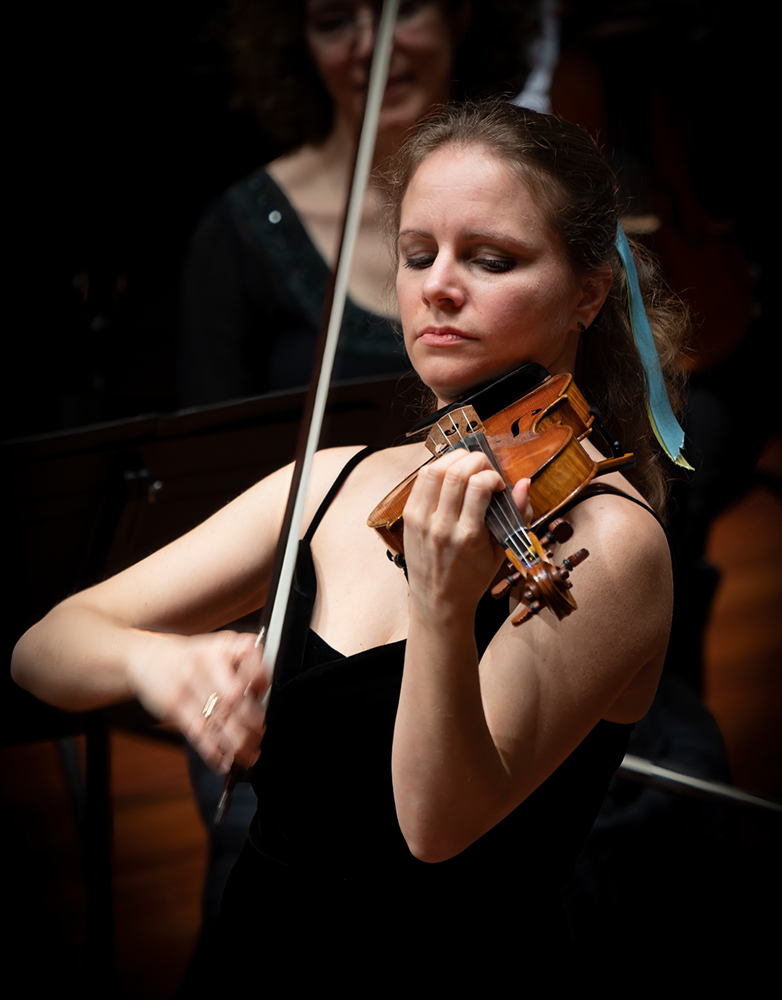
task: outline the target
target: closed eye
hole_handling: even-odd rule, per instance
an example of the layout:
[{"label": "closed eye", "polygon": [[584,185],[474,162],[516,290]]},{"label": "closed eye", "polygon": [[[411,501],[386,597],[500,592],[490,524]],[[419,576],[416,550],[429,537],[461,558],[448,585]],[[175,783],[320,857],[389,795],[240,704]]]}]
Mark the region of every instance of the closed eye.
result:
[{"label": "closed eye", "polygon": [[404,262],[404,267],[408,269],[415,270],[424,269],[431,266],[435,259],[435,257],[431,255],[408,256]]},{"label": "closed eye", "polygon": [[473,263],[493,273],[504,273],[513,270],[516,266],[516,260],[505,258],[485,258],[475,258]]}]

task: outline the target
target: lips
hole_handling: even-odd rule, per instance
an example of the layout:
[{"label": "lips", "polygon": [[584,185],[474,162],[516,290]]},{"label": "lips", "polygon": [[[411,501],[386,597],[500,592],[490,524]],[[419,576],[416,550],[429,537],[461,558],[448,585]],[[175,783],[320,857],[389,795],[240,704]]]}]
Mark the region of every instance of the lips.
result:
[{"label": "lips", "polygon": [[417,338],[418,342],[431,346],[448,346],[466,342],[475,338],[466,332],[450,326],[428,326],[421,331]]}]

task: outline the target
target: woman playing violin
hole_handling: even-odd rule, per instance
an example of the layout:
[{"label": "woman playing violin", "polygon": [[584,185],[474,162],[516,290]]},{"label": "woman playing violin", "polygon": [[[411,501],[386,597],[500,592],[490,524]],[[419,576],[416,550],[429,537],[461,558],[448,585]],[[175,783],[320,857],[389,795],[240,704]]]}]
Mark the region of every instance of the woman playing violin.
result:
[{"label": "woman playing violin", "polygon": [[[631,479],[614,472],[604,478],[618,492],[588,496],[570,510],[573,544],[591,551],[573,582],[579,610],[560,621],[545,611],[518,628],[510,622],[520,591],[496,602],[486,593],[504,558],[484,523],[488,504],[505,483],[484,455],[455,451],[421,469],[404,512],[405,575],[392,563],[365,520],[379,500],[430,456],[420,442],[366,454],[354,447],[319,453],[310,485],[294,600],[296,633],[278,665],[267,719],[257,706],[270,681],[251,637],[214,630],[263,605],[291,473],[283,468],[175,543],[113,578],[63,602],[19,641],[14,660],[15,679],[45,700],[76,710],[136,697],[157,717],[174,722],[214,769],[251,763],[260,808],[226,893],[220,949],[229,983],[237,971],[235,944],[250,985],[262,975],[257,959],[289,960],[291,982],[313,985],[335,976],[356,991],[382,978],[473,985],[507,981],[507,969],[547,970],[566,944],[557,895],[625,749],[629,728],[651,705],[665,653],[673,601],[669,550],[661,523],[665,471],[646,415],[643,369],[632,340],[621,262],[614,247],[617,222],[614,178],[591,139],[576,126],[509,105],[494,103],[447,110],[421,126],[396,158],[390,184],[397,260],[396,289],[407,352],[440,407],[528,361],[574,375],[581,389],[638,457]],[[666,375],[683,324],[643,265],[642,280]],[[528,480],[512,490],[520,512],[528,511]]]}]

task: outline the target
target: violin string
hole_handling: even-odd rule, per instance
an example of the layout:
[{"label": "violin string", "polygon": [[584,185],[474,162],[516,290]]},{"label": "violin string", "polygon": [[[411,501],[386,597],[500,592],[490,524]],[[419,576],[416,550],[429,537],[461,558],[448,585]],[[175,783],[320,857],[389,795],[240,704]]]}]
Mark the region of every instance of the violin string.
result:
[{"label": "violin string", "polygon": [[[494,494],[487,512],[487,521],[493,521],[504,532],[505,544],[510,547],[512,546],[525,566],[529,567],[534,558],[534,551],[526,526],[506,487],[502,492]],[[480,445],[481,449],[491,460],[493,456],[487,442],[482,436],[476,439]],[[519,544],[519,540],[523,541],[524,549]]]},{"label": "violin string", "polygon": [[[516,531],[523,530],[523,522],[520,523],[519,513],[513,504],[509,504],[506,490],[499,494],[495,494],[487,511],[486,519],[490,527],[494,526],[502,534],[503,538],[511,538],[514,533],[514,524]],[[470,447],[470,443],[463,434],[459,426],[453,419],[452,415],[448,413],[447,417],[451,422],[454,433],[458,435],[459,442],[468,450],[478,450]],[[496,469],[496,463],[485,439],[474,434],[472,439],[489,459]],[[466,419],[465,411],[459,410],[460,414]]]},{"label": "violin string", "polygon": [[[536,559],[536,554],[529,536],[528,529],[506,488],[500,493],[494,494],[486,515],[487,525],[498,540],[504,539],[507,546],[512,547],[524,566],[529,568]],[[478,445],[478,449],[470,448],[470,443],[463,434],[458,424],[454,420],[451,412],[445,417],[450,421],[454,432],[467,451],[480,449],[489,459],[496,469],[496,461],[484,435],[473,435],[472,440]],[[523,539],[525,550],[519,544],[519,539]],[[458,411],[466,419],[463,409]],[[450,448],[454,450],[454,445],[449,442]]]}]

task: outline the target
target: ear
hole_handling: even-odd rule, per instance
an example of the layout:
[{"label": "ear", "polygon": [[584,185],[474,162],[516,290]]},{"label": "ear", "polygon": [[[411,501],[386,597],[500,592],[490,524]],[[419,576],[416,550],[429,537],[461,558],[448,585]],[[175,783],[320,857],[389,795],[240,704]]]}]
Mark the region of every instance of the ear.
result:
[{"label": "ear", "polygon": [[593,322],[603,305],[611,288],[613,277],[611,266],[607,264],[600,268],[591,272],[581,278],[581,297],[575,308],[574,323],[579,329],[588,328]]}]

